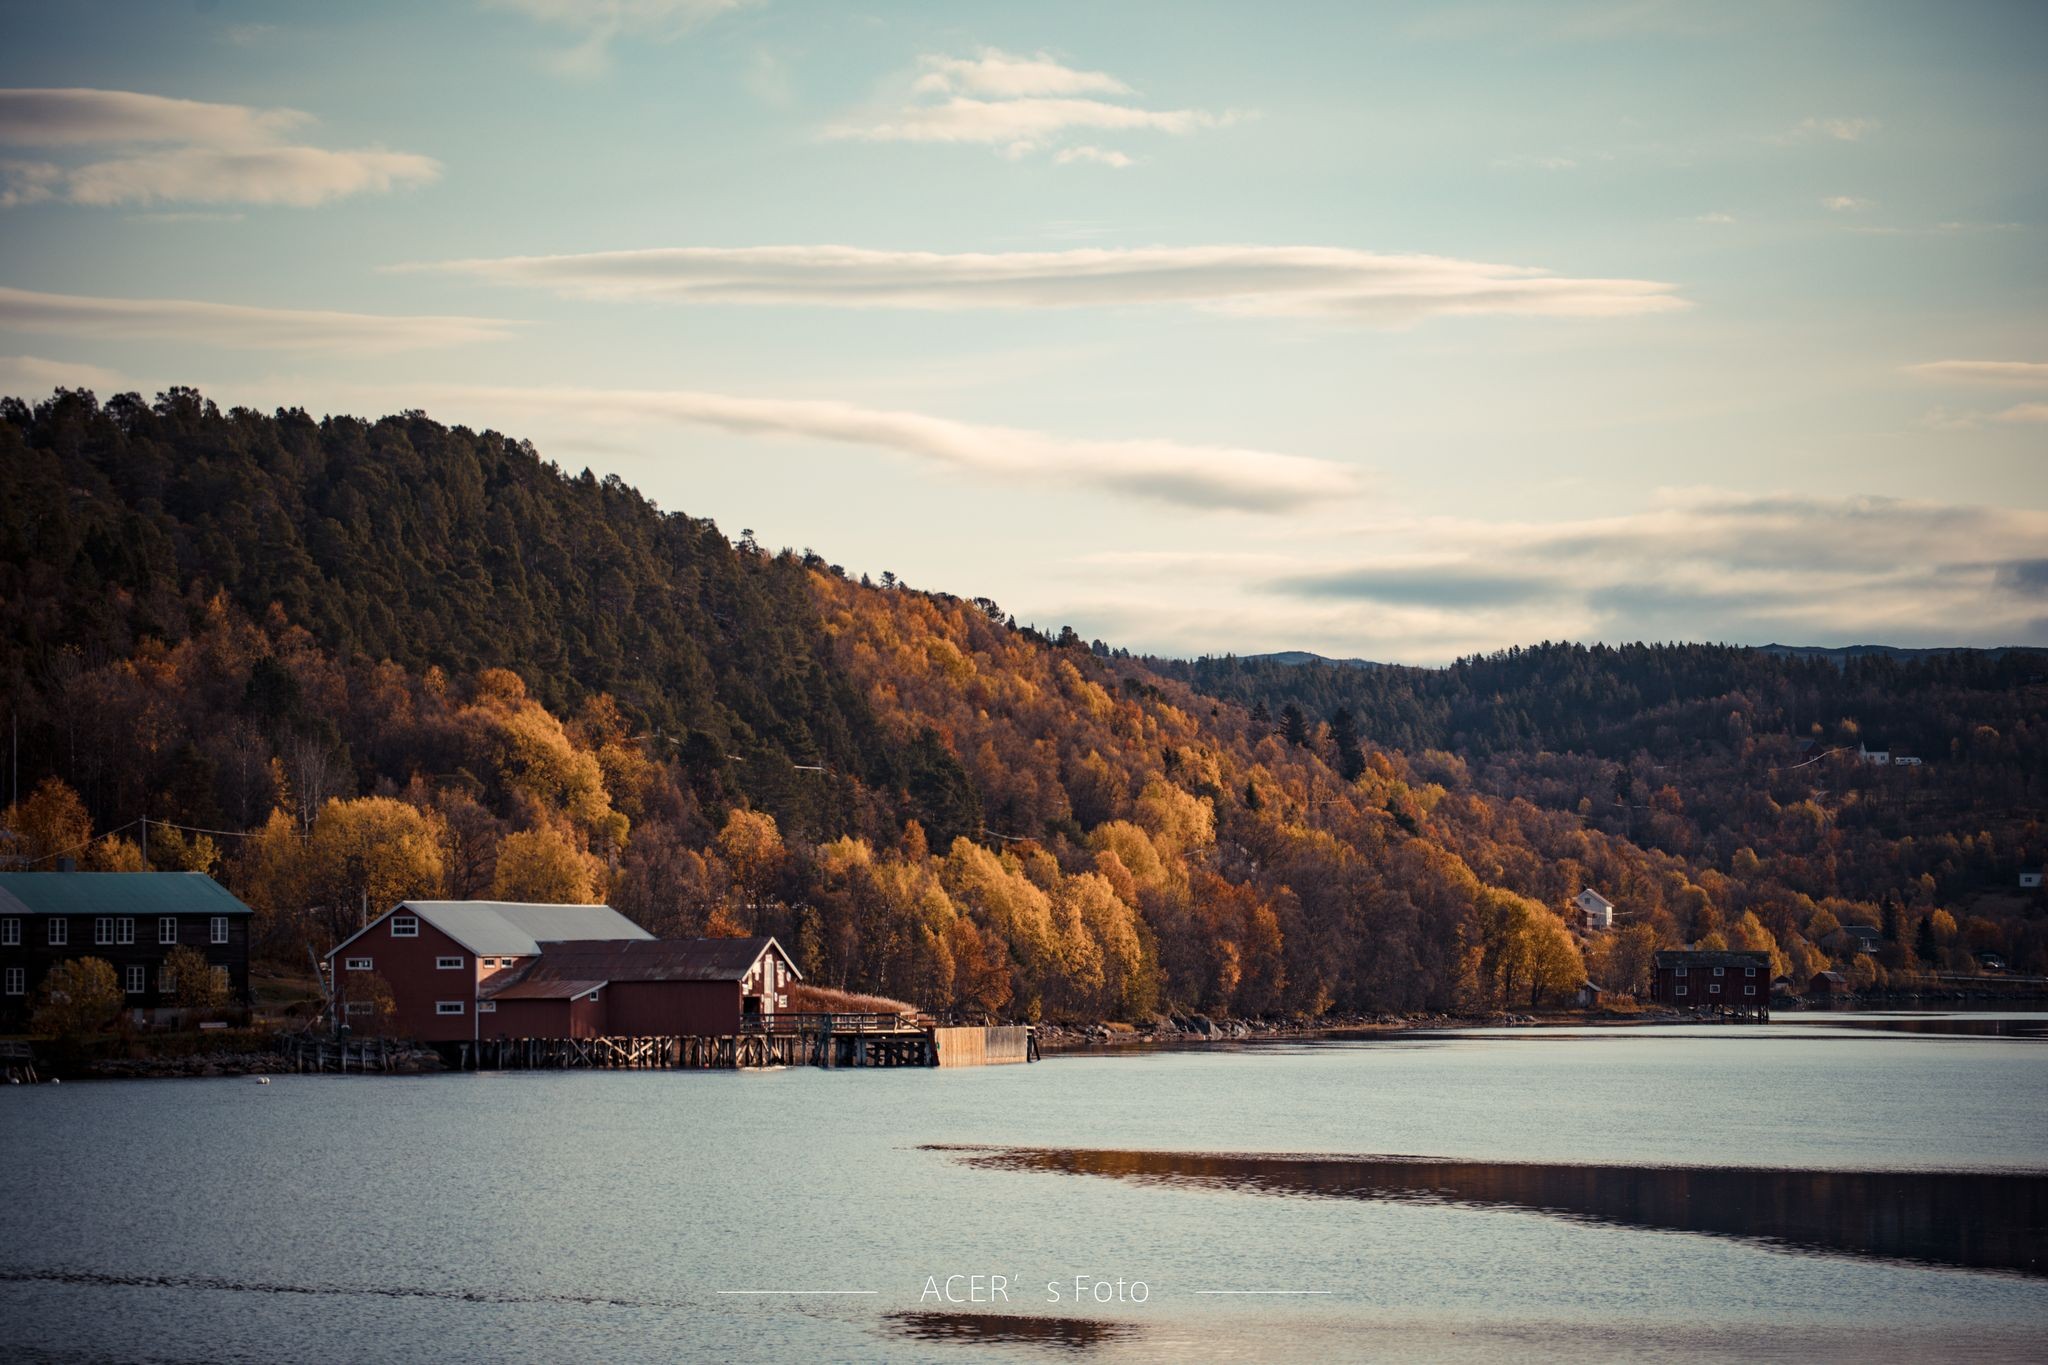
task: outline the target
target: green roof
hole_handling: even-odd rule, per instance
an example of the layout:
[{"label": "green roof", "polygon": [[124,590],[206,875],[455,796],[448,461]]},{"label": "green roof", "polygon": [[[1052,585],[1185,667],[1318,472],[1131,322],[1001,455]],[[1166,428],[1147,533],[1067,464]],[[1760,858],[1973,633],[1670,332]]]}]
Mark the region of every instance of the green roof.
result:
[{"label": "green roof", "polygon": [[155,915],[249,915],[252,910],[206,874],[194,872],[0,872],[0,915],[112,915],[141,917]]}]

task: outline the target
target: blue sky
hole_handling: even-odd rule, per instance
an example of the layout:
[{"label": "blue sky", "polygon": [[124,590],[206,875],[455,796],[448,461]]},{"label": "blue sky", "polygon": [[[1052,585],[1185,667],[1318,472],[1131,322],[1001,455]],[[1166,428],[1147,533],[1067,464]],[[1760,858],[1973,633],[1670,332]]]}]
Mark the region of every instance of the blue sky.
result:
[{"label": "blue sky", "polygon": [[2048,644],[2048,156],[2048,10],[2036,5],[1232,4],[833,5],[775,0],[520,0],[432,5],[0,5],[0,390],[202,388],[224,403],[372,414],[406,408],[526,436],[565,467],[616,471],[661,503],[874,574],[1001,601],[1021,618],[1166,653],[1294,648],[1424,663],[1540,638]]}]

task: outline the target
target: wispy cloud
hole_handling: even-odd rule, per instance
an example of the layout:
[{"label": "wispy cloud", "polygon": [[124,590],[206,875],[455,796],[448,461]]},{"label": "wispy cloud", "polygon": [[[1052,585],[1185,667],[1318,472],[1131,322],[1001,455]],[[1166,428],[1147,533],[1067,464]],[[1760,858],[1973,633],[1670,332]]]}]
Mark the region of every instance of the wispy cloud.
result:
[{"label": "wispy cloud", "polygon": [[1160,109],[1092,97],[1132,95],[1128,86],[1106,73],[1068,68],[1045,54],[1021,58],[992,48],[971,59],[929,54],[919,58],[925,73],[912,82],[910,102],[883,113],[858,115],[827,128],[828,138],[989,145],[1018,157],[1054,144],[1074,130],[1184,134],[1231,123],[1241,116],[1237,111],[1215,112],[1192,108]]},{"label": "wispy cloud", "polygon": [[1327,653],[1428,662],[1541,638],[1726,640],[1740,642],[1956,644],[2048,642],[2048,617],[2040,609],[2041,546],[2048,543],[2048,511],[1864,497],[1757,496],[1694,489],[1664,493],[1639,511],[1558,524],[1469,518],[1387,519],[1346,533],[1386,548],[1366,556],[1293,551],[1285,562],[1235,555],[1128,556],[1119,564],[1113,609],[1086,611],[1101,571],[1075,572],[1070,589],[1076,605],[1055,615],[1099,634],[1119,614],[1129,633],[1187,650],[1309,647]]},{"label": "wispy cloud", "polygon": [[105,395],[121,391],[126,384],[119,372],[86,363],[46,359],[30,355],[0,356],[0,393],[25,398],[38,398],[56,388],[84,388]]},{"label": "wispy cloud", "polygon": [[0,330],[118,340],[153,339],[241,349],[388,351],[445,347],[509,337],[517,324],[500,320],[453,316],[399,316],[255,307],[185,300],[109,298],[43,293],[0,287]]},{"label": "wispy cloud", "polygon": [[1831,212],[1859,212],[1873,206],[1873,201],[1866,198],[1848,195],[1832,195],[1824,197],[1821,201],[1822,205]]},{"label": "wispy cloud", "polygon": [[1104,72],[1071,69],[1044,52],[1033,56],[1015,56],[989,46],[972,59],[928,54],[919,59],[925,72],[912,87],[919,93],[957,93],[980,97],[1010,99],[1026,97],[1132,93],[1126,84]]},{"label": "wispy cloud", "polygon": [[2048,389],[2048,363],[2023,361],[1951,359],[1906,366],[1907,373],[1926,380],[1948,383],[2005,386]]},{"label": "wispy cloud", "polygon": [[1183,304],[1247,314],[1312,316],[1369,324],[1398,325],[1438,316],[1493,314],[1563,317],[1617,317],[1686,308],[1672,284],[1644,280],[1564,277],[1529,268],[1430,256],[1381,254],[1340,248],[1220,246],[945,254],[820,245],[740,248],[685,247],[556,256],[483,259],[395,267],[462,274],[495,282],[543,287],[572,297],[657,299],[675,302],[929,309],[1042,308]]},{"label": "wispy cloud", "polygon": [[2036,402],[2016,405],[1997,414],[1997,420],[2008,422],[2031,423],[2039,423],[2048,422],[2048,403]]},{"label": "wispy cloud", "polygon": [[301,111],[190,101],[134,92],[75,89],[0,89],[0,145],[49,150],[96,149],[106,155],[82,162],[13,159],[0,161],[0,207],[57,199],[97,206],[171,202],[276,204],[304,207],[347,196],[433,182],[440,175],[439,163],[423,155],[379,149],[331,150],[283,140],[313,120]]},{"label": "wispy cloud", "polygon": [[667,42],[718,16],[756,4],[760,0],[483,0],[484,7],[521,13],[534,20],[569,31],[579,37],[575,46],[554,56],[550,64],[560,74],[581,77],[596,76],[608,68],[613,43],[622,38],[640,38]]},{"label": "wispy cloud", "polygon": [[1134,159],[1123,152],[1087,145],[1060,149],[1053,158],[1057,164],[1089,163],[1102,165],[1117,169],[1127,168],[1134,164]]},{"label": "wispy cloud", "polygon": [[1258,450],[1149,439],[1086,439],[823,400],[743,397],[691,391],[558,388],[436,387],[423,392],[431,400],[491,414],[541,415],[573,418],[577,424],[655,422],[690,424],[747,436],[818,440],[890,451],[951,470],[1037,484],[1078,485],[1190,508],[1278,513],[1352,496],[1360,489],[1357,470],[1337,462]]},{"label": "wispy cloud", "polygon": [[1882,125],[1877,118],[1859,116],[1809,117],[1771,139],[1783,143],[1795,143],[1817,141],[1857,142],[1879,131]]}]

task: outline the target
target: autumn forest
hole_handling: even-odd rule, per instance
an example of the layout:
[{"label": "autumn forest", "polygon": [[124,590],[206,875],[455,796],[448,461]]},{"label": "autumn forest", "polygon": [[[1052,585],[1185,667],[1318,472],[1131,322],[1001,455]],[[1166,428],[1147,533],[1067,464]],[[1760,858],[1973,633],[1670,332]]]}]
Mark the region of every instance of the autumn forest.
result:
[{"label": "autumn forest", "polygon": [[[813,983],[880,994],[967,1017],[1140,1020],[1171,1009],[1248,1016],[1515,1008],[1560,1003],[1589,977],[1617,993],[1642,989],[1655,948],[1695,943],[1764,949],[1795,982],[1832,967],[1871,985],[2002,957],[2015,971],[2048,971],[2048,913],[2011,889],[2048,855],[2048,655],[2018,650],[1840,661],[1709,645],[1539,646],[1432,670],[1230,659],[1150,660],[965,599],[659,510],[619,480],[562,472],[523,441],[403,414],[375,421],[219,410],[195,391],[155,399],[72,392],[0,408],[0,675],[18,735],[18,799],[3,816],[13,866],[205,869],[256,909],[258,954],[291,968],[405,896],[609,902],[657,934],[776,934]],[[1575,932],[1571,898],[1590,886],[1620,907],[1613,931]],[[1846,952],[1841,926],[1880,926],[1881,951]],[[1907,768],[1859,761],[1877,742],[1923,760]]]}]

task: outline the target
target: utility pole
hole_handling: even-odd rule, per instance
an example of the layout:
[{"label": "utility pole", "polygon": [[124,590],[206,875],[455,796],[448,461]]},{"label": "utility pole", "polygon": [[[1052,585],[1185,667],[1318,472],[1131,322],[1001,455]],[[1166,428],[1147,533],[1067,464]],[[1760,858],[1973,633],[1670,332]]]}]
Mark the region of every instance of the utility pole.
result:
[{"label": "utility pole", "polygon": [[142,859],[145,871],[149,870],[148,843],[148,834],[149,820],[145,813],[141,820],[141,849]]}]

